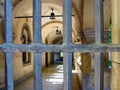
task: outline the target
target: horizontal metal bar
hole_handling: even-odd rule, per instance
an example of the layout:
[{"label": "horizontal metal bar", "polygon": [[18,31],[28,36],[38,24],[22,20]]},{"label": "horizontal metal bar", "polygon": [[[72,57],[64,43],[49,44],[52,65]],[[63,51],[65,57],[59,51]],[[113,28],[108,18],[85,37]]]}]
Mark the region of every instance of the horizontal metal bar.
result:
[{"label": "horizontal metal bar", "polygon": [[[33,16],[15,16],[14,18],[18,19],[23,18],[33,18]],[[52,17],[50,15],[46,15],[46,16],[40,16],[44,18],[45,17],[45,18],[48,17]],[[63,15],[55,15],[55,17],[63,17]],[[3,17],[1,16],[0,16],[1,19]],[[76,15],[71,15],[74,16]]]},{"label": "horizontal metal bar", "polygon": [[36,53],[43,52],[58,52],[62,51],[67,52],[120,52],[120,44],[89,44],[87,45],[77,44],[63,45],[65,44],[61,45],[60,44],[58,45],[53,45],[37,44],[32,44],[28,45],[18,44],[0,44],[0,52],[38,52]]}]

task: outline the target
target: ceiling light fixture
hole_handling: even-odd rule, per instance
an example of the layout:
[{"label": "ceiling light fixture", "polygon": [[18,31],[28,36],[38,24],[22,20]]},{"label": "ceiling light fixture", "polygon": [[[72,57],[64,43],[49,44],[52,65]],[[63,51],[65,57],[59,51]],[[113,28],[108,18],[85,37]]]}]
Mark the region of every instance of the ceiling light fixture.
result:
[{"label": "ceiling light fixture", "polygon": [[55,19],[55,13],[53,12],[53,8],[51,8],[52,12],[50,14],[50,19],[53,19],[51,20]]},{"label": "ceiling light fixture", "polygon": [[59,28],[58,27],[57,25],[56,34],[57,35],[61,35],[61,31],[57,29]]}]

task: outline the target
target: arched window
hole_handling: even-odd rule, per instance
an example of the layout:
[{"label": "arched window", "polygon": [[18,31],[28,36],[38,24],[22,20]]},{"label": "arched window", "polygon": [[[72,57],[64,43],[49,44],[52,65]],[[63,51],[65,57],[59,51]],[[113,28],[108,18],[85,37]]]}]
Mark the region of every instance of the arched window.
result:
[{"label": "arched window", "polygon": [[[27,24],[25,24],[22,29],[22,31],[21,40],[22,44],[30,44],[31,42],[31,35],[29,27]],[[22,55],[22,59],[24,66],[26,64],[30,64],[31,62],[31,53],[27,52],[23,52]]]}]

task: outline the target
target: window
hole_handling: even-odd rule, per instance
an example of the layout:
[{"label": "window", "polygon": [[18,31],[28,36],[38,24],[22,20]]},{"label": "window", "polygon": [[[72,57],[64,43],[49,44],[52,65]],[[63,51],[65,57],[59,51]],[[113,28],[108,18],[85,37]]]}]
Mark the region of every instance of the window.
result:
[{"label": "window", "polygon": [[[30,44],[31,42],[31,36],[29,27],[26,23],[23,27],[22,32],[22,33],[21,37],[22,35],[21,40],[22,44]],[[31,62],[31,53],[27,52],[23,52],[22,55],[22,59],[24,66],[26,64],[30,64]]]}]

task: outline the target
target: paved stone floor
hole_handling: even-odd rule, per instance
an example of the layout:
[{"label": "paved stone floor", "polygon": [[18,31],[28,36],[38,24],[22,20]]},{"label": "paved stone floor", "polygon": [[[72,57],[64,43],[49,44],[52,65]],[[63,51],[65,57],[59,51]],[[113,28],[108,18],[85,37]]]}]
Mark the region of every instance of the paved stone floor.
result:
[{"label": "paved stone floor", "polygon": [[[59,64],[55,65],[52,65],[46,69],[44,70],[43,71],[43,90],[63,90],[63,65],[57,65]],[[15,90],[34,90],[33,87],[33,77],[32,77],[28,79],[16,86],[15,85]],[[78,83],[78,80],[76,75],[76,71],[74,69],[73,71],[73,76],[72,74],[73,82],[73,89],[71,90],[80,90]]]}]

